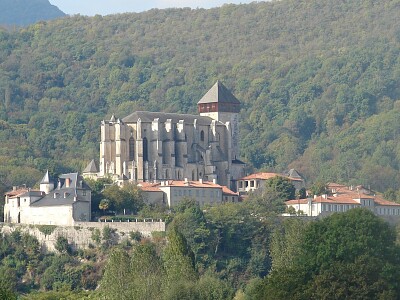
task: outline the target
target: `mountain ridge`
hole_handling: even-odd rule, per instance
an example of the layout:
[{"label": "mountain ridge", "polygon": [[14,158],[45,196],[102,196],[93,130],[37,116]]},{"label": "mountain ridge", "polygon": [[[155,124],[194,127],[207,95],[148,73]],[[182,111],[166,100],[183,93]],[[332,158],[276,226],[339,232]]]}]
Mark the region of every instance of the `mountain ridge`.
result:
[{"label": "mountain ridge", "polygon": [[24,26],[29,25],[41,21],[51,20],[57,18],[67,15],[61,11],[57,6],[53,5],[47,0],[0,0],[0,25],[7,26],[17,25],[20,26]]}]

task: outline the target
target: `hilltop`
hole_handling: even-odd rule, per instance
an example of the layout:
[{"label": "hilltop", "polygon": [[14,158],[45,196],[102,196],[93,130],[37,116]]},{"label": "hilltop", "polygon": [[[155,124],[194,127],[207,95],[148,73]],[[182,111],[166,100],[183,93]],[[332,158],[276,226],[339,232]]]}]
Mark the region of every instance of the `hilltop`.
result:
[{"label": "hilltop", "polygon": [[41,21],[50,20],[65,16],[65,14],[55,6],[50,4],[49,0],[0,0],[0,25],[6,26],[10,26],[15,25],[23,26],[35,23]]},{"label": "hilltop", "polygon": [[400,103],[400,19],[400,4],[397,0],[365,1],[284,0],[243,5],[227,5],[214,9],[155,9],[147,12],[93,17],[74,16],[37,24],[12,33],[5,31],[0,32],[0,144],[0,179],[3,186],[35,182],[50,164],[51,172],[59,173],[83,168],[90,159],[98,156],[99,123],[113,114],[123,117],[136,110],[195,113],[197,100],[219,79],[243,102],[240,125],[242,157],[249,165],[260,170],[279,171],[295,166],[310,182],[316,180],[363,184],[380,191],[390,188],[399,189],[400,175],[399,135]]}]

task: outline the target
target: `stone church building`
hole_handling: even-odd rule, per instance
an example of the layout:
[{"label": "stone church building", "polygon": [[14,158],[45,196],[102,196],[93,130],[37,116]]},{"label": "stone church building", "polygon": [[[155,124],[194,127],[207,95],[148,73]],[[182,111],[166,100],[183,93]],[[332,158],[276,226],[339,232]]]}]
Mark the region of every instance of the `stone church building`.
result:
[{"label": "stone church building", "polygon": [[84,176],[94,178],[110,177],[121,184],[125,181],[140,182],[154,182],[162,180],[202,180],[214,182],[236,189],[236,180],[244,176],[244,163],[239,160],[239,143],[238,116],[240,109],[240,102],[219,80],[203,97],[198,103],[199,115],[137,111],[121,119],[112,116],[109,121],[102,121],[101,126],[100,157],[98,170],[93,160],[83,172]]}]

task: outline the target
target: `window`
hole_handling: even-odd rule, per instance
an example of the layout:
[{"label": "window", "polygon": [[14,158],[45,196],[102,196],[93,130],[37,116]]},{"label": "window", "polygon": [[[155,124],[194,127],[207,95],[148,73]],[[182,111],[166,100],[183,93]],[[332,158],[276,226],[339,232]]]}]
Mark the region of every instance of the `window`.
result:
[{"label": "window", "polygon": [[134,154],[135,142],[133,138],[134,137],[130,137],[129,142],[129,161],[133,161],[134,159]]},{"label": "window", "polygon": [[82,193],[83,196],[86,196],[86,190],[83,190]]},{"label": "window", "polygon": [[146,137],[144,137],[143,140],[143,161],[148,161],[148,141]]},{"label": "window", "polygon": [[200,139],[203,143],[204,139],[204,131],[202,130],[200,134]]}]

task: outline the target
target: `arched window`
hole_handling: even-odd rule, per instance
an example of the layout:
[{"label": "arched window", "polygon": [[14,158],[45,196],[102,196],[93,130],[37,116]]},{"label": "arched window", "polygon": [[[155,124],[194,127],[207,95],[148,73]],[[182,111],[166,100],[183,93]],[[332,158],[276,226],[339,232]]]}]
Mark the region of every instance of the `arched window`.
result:
[{"label": "arched window", "polygon": [[135,142],[133,137],[132,136],[129,140],[129,161],[133,161],[135,157]]},{"label": "arched window", "polygon": [[143,161],[148,161],[148,142],[146,137],[144,137],[143,140]]},{"label": "arched window", "polygon": [[200,137],[201,141],[204,141],[204,131],[202,130],[200,134]]}]

